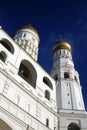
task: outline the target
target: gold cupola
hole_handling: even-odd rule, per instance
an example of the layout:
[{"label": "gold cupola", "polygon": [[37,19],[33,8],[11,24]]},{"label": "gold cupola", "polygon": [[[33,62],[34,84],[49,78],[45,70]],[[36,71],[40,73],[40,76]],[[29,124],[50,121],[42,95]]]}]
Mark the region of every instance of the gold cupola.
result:
[{"label": "gold cupola", "polygon": [[31,31],[35,34],[37,35],[38,41],[39,43],[40,41],[40,40],[38,32],[31,24],[26,24],[28,25],[24,25],[20,27],[14,32],[13,37],[14,39],[16,35],[21,32],[21,33],[26,32],[30,32]]},{"label": "gold cupola", "polygon": [[62,39],[61,39],[55,43],[53,47],[53,55],[57,50],[64,49],[65,49],[71,52],[71,48],[70,44],[66,41]]},{"label": "gold cupola", "polygon": [[28,29],[33,31],[39,36],[38,32],[37,31],[31,24],[26,24],[28,25],[24,25],[20,27],[15,31],[14,35],[20,31],[21,30],[27,29],[28,31]]}]

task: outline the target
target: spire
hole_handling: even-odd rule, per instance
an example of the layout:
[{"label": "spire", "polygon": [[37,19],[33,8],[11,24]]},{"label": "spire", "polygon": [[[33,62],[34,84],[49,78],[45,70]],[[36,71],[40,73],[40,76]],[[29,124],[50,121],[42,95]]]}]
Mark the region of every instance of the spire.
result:
[{"label": "spire", "polygon": [[62,37],[61,33],[59,36],[59,40],[63,40]]}]

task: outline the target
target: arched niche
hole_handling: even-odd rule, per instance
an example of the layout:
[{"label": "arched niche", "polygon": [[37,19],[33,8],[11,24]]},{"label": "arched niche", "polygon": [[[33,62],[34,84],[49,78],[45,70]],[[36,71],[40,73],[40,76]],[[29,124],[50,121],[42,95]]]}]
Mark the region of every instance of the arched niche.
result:
[{"label": "arched niche", "polygon": [[4,63],[5,61],[7,57],[7,56],[5,52],[1,51],[0,54],[0,61],[1,59]]},{"label": "arched niche", "polygon": [[57,73],[54,77],[55,80],[58,81],[58,75]]},{"label": "arched niche", "polygon": [[45,78],[44,76],[43,81],[49,88],[53,89],[53,87],[51,82],[46,76]]},{"label": "arched niche", "polygon": [[30,62],[26,60],[22,60],[19,68],[18,75],[19,75],[32,86],[35,88],[36,88],[36,83],[37,75],[36,71],[34,67]]},{"label": "arched niche", "polygon": [[6,39],[2,39],[0,40],[0,44],[2,44],[10,53],[14,54],[14,48],[10,41]]},{"label": "arched niche", "polygon": [[79,128],[78,124],[74,123],[70,123],[68,126],[68,130],[80,130],[80,126]]},{"label": "arched niche", "polygon": [[46,90],[45,93],[45,98],[49,100],[50,100],[50,94],[48,90]]},{"label": "arched niche", "polygon": [[12,130],[12,129],[7,123],[0,119],[0,130]]}]

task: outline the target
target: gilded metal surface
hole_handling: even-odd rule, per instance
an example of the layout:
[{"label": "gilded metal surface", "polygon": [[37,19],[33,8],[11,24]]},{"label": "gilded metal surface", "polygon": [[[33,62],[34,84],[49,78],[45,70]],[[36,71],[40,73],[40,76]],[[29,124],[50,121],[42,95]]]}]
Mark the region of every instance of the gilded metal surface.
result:
[{"label": "gilded metal surface", "polygon": [[65,49],[71,52],[71,47],[69,43],[63,40],[61,40],[57,42],[56,43],[53,47],[53,53],[57,50],[61,49]]},{"label": "gilded metal surface", "polygon": [[38,36],[39,38],[39,35],[37,31],[31,24],[26,24],[28,25],[24,25],[17,29],[14,34],[13,36],[19,32],[20,30],[24,29],[28,29],[34,31]]}]

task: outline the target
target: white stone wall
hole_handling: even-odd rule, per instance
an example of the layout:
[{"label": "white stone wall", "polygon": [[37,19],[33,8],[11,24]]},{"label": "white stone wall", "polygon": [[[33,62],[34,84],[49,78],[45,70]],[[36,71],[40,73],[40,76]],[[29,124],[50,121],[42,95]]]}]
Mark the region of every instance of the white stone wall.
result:
[{"label": "white stone wall", "polygon": [[22,109],[17,105],[9,100],[7,98],[0,94],[0,119],[4,121],[6,123],[14,130],[28,130],[26,129],[31,130],[29,129],[35,130],[33,129],[38,130],[38,129],[41,130],[39,129],[46,130],[50,130],[50,128],[46,127],[44,124],[39,121],[34,117],[32,116]]},{"label": "white stone wall", "polygon": [[[68,126],[72,123],[79,127],[81,130],[86,130],[87,128],[87,122],[86,124],[87,120],[87,116],[86,112],[80,111],[75,112],[77,111],[71,111],[73,110],[69,111],[63,110],[59,113],[61,117],[58,123],[59,127],[60,130],[68,130]],[[77,113],[79,114],[76,114]]]},{"label": "white stone wall", "polygon": [[[54,122],[57,122],[57,118],[56,95],[56,91],[55,82],[53,78],[46,72],[44,70],[40,65],[27,54],[23,48],[19,47],[19,45],[12,40],[3,30],[0,30],[0,40],[6,39],[13,45],[14,49],[14,54],[11,54],[1,43],[0,46],[0,51],[2,51],[2,50],[7,54],[7,58],[5,62],[4,64],[4,62],[0,60],[0,87],[1,85],[0,90],[1,95],[5,95],[3,96],[5,97],[1,96],[1,107],[10,114],[10,119],[12,115],[15,115],[16,121],[15,126],[17,122],[17,119],[22,121],[25,124],[27,124],[34,129],[38,130],[38,129],[42,130],[49,129],[54,129],[54,127],[57,127],[57,124]],[[31,63],[37,74],[36,83],[36,88],[34,88],[21,77],[18,74],[19,68],[22,60],[26,60]],[[46,77],[48,78],[52,85],[53,90],[47,85],[43,82],[43,78]],[[45,91],[48,90],[50,94],[50,100],[46,99],[45,95]],[[49,121],[49,128],[46,127],[46,119],[50,120]],[[20,130],[25,128],[19,128],[19,130]],[[5,113],[3,112],[2,112],[3,114]]]},{"label": "white stone wall", "polygon": [[[14,41],[13,40],[3,29],[0,29],[0,40],[6,40],[10,43],[11,43],[14,48],[14,54],[10,53],[8,49],[1,44],[0,45],[0,52],[3,51],[6,53],[7,57],[5,62],[4,63],[1,59],[0,62],[0,124],[3,120],[11,129],[16,130],[67,130],[70,123],[74,123],[80,126],[81,130],[86,130],[87,128],[87,114],[84,109],[83,97],[82,96],[80,83],[79,78],[77,71],[75,71],[71,53],[66,50],[57,51],[54,56],[54,65],[51,73],[53,77],[57,74],[58,76],[58,81],[56,81],[34,60],[32,55],[32,57],[27,53],[26,53],[25,49]],[[23,60],[27,61],[27,65],[31,65],[29,67],[35,71],[32,71],[34,79],[32,80],[36,80],[35,88],[21,77],[22,76],[18,75],[20,65]],[[69,79],[64,80],[64,72],[66,72],[66,70],[69,74]],[[50,100],[48,100],[45,96],[45,91],[48,91],[50,95]],[[45,76],[50,83],[50,85],[46,84],[43,80]],[[36,36],[36,40],[35,44],[38,48],[38,39]],[[46,126],[46,122],[47,118],[49,121],[48,126]],[[26,35],[26,38],[31,37],[33,37],[30,35]],[[76,78],[76,80],[74,76],[78,77]],[[34,74],[36,74],[36,78],[35,76]]]}]

